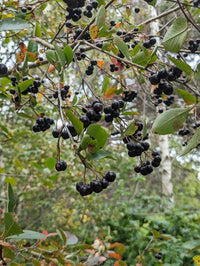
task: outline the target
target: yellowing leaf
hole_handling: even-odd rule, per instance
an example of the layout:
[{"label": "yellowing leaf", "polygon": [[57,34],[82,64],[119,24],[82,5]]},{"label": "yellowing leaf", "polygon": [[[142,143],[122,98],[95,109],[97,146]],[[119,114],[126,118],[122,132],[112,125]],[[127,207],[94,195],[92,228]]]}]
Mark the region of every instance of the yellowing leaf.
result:
[{"label": "yellowing leaf", "polygon": [[111,87],[106,90],[105,95],[105,99],[112,99],[114,97],[114,93],[117,89],[117,87],[115,86],[113,87]]},{"label": "yellowing leaf", "polygon": [[200,266],[200,255],[197,255],[193,257],[193,259],[194,263],[198,266]]},{"label": "yellowing leaf", "polygon": [[97,25],[92,24],[90,27],[89,31],[91,38],[91,39],[95,39],[97,37],[98,33],[98,29]]},{"label": "yellowing leaf", "polygon": [[116,28],[120,27],[122,24],[120,21],[119,23],[115,25]]}]

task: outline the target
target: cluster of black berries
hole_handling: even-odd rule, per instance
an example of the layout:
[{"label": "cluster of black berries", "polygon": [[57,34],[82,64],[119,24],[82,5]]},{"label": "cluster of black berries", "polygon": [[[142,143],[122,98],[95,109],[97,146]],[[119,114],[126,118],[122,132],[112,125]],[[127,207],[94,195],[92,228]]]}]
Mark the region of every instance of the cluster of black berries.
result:
[{"label": "cluster of black berries", "polygon": [[90,194],[92,194],[92,192],[99,193],[104,189],[106,189],[108,186],[110,182],[114,182],[115,178],[116,180],[116,176],[115,172],[111,171],[108,171],[104,177],[100,180],[93,180],[89,183],[91,184],[84,184],[83,182],[79,182],[76,184],[76,188],[78,192],[79,192],[81,196],[86,196]]},{"label": "cluster of black berries", "polygon": [[140,143],[134,143],[133,141],[129,141],[131,142],[128,142],[126,146],[128,150],[128,154],[130,157],[134,157],[139,156],[143,153],[141,152],[144,152],[148,150],[150,146],[149,143],[144,141]]},{"label": "cluster of black berries", "polygon": [[[61,96],[62,100],[66,100],[65,99],[70,97],[69,91],[70,87],[69,85],[64,85],[64,86],[61,90]],[[53,93],[53,96],[56,100],[58,97],[58,91],[56,91]]]},{"label": "cluster of black berries", "polygon": [[0,63],[0,74],[3,75],[7,73],[8,69],[6,65],[2,63]]},{"label": "cluster of black berries", "polygon": [[65,171],[67,167],[67,165],[65,161],[57,161],[55,165],[55,169],[58,171]]},{"label": "cluster of black berries", "polygon": [[113,72],[118,71],[118,67],[113,63],[110,63],[110,71]]},{"label": "cluster of black berries", "polygon": [[189,44],[188,49],[193,53],[194,53],[198,50],[200,42],[200,39],[198,39],[195,41],[191,39],[190,41],[189,39]]},{"label": "cluster of black berries", "polygon": [[[67,124],[62,130],[61,133],[61,137],[64,139],[69,139],[70,137],[68,133],[68,130],[73,138],[74,137],[77,136],[77,133],[73,125],[70,123],[71,124]],[[52,132],[52,134],[54,138],[58,138],[60,133],[60,130],[58,129],[54,129]]]},{"label": "cluster of black berries", "polygon": [[159,253],[155,254],[155,258],[160,260],[162,257],[162,252],[157,252]]},{"label": "cluster of black berries", "polygon": [[103,104],[98,100],[94,100],[94,101],[86,105],[85,108],[82,109],[85,114],[86,115],[83,115],[79,118],[82,123],[83,123],[85,129],[86,128],[87,128],[90,124],[95,123],[101,120],[102,115],[101,114],[102,110],[103,112]]},{"label": "cluster of black berries", "polygon": [[[29,93],[37,94],[39,92],[39,88],[41,84],[40,78],[38,77],[36,77],[36,78],[33,83],[33,84],[29,86],[29,87],[22,91],[23,96],[24,95],[27,95]],[[18,84],[16,76],[12,76],[11,79],[13,87],[14,86],[16,86]],[[12,88],[10,91],[10,93],[14,95],[16,93],[15,89]],[[24,81],[30,79],[26,76],[25,76],[21,79]]]},{"label": "cluster of black berries", "polygon": [[149,40],[144,42],[143,45],[146,49],[151,48],[155,43],[156,45],[156,39],[152,36],[150,34],[149,39]]},{"label": "cluster of black berries", "polygon": [[137,97],[138,91],[137,90],[133,90],[129,91],[130,90],[124,90],[123,93],[122,100],[126,102],[131,102]]},{"label": "cluster of black berries", "polygon": [[119,116],[121,107],[122,109],[124,105],[124,101],[121,100],[117,101],[119,100],[114,100],[111,105],[109,105],[104,107],[105,119],[106,122],[112,122],[114,118],[120,117]]},{"label": "cluster of black berries", "polygon": [[36,120],[36,124],[33,127],[33,131],[36,132],[45,131],[50,128],[51,125],[54,124],[54,120],[48,117],[41,117]]},{"label": "cluster of black berries", "polygon": [[182,128],[180,129],[179,129],[178,133],[180,136],[184,136],[190,134],[191,130],[190,132],[189,128]]},{"label": "cluster of black berries", "polygon": [[24,13],[26,13],[28,9],[30,12],[32,9],[33,8],[29,5],[25,6],[27,7],[23,6],[21,9],[21,11]]},{"label": "cluster of black berries", "polygon": [[152,85],[156,85],[159,84],[160,81],[163,80],[173,81],[180,77],[182,73],[182,69],[181,71],[178,67],[174,66],[175,67],[170,68],[168,72],[167,70],[163,68],[164,69],[159,70],[159,72],[151,75],[149,78],[150,82]]},{"label": "cluster of black berries", "polygon": [[92,2],[87,4],[86,9],[84,12],[84,15],[89,18],[91,18],[93,14],[92,13],[92,9],[96,9],[98,6],[98,2],[96,1],[92,1]]},{"label": "cluster of black berries", "polygon": [[136,173],[140,173],[144,176],[149,174],[153,172],[153,167],[158,167],[160,164],[162,159],[161,159],[160,155],[157,151],[153,151],[152,154],[153,160],[151,162],[147,160],[148,161],[143,162],[141,166],[136,166],[134,169]]},{"label": "cluster of black berries", "polygon": [[93,59],[91,60],[90,61],[90,66],[89,64],[85,72],[87,76],[88,75],[92,75],[93,74],[94,66],[97,65],[97,61]]},{"label": "cluster of black berries", "polygon": [[85,5],[85,0],[65,0],[63,1],[67,4],[68,8],[67,6],[68,15],[67,13],[66,18],[68,20],[72,19],[74,22],[78,21],[81,17],[82,12],[81,7],[84,7]]},{"label": "cluster of black berries", "polygon": [[[80,28],[78,28],[78,30],[77,28],[73,37],[74,40],[76,40],[82,32],[84,30]],[[91,38],[90,33],[89,35],[89,31],[86,31],[81,38],[81,39],[86,40],[90,40]]]}]

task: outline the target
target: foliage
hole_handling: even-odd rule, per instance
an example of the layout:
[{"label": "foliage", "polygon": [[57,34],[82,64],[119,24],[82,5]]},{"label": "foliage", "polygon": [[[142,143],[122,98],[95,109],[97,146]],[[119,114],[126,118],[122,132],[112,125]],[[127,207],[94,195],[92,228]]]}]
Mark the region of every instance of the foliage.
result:
[{"label": "foliage", "polygon": [[[140,9],[135,9],[135,3],[124,0],[97,1],[60,1],[46,0],[19,2],[7,0],[3,4],[0,11],[0,43],[1,47],[0,68],[0,103],[1,109],[0,142],[1,208],[1,222],[0,259],[4,264],[15,265],[42,265],[46,264],[53,265],[132,265],[191,265],[192,259],[198,264],[198,249],[199,215],[196,208],[199,204],[199,182],[196,178],[198,167],[192,160],[198,152],[199,142],[199,95],[198,86],[200,73],[199,60],[199,13],[198,4],[178,1],[173,5],[169,2],[162,3],[160,8],[155,7],[156,1],[145,1],[140,4]],[[173,182],[176,204],[170,203],[162,194],[159,169],[161,158],[157,149],[156,136],[173,134],[171,141],[173,153],[183,156],[187,154],[190,161],[183,158],[174,160]],[[180,151],[180,140],[176,133],[184,138],[184,148]],[[108,179],[108,173],[115,177],[115,171],[117,177],[114,183]],[[159,30],[155,32],[154,22],[159,21]],[[63,172],[61,166],[64,161],[67,169]],[[159,13],[152,18],[151,14],[152,10]],[[162,254],[161,259],[155,257],[161,250]]]}]

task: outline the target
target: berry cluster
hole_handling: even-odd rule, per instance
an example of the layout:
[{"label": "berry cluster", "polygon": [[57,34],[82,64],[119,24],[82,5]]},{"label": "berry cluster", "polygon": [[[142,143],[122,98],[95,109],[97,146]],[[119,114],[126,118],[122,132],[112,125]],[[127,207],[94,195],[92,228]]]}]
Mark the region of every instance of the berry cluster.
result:
[{"label": "berry cluster", "polygon": [[113,63],[110,63],[110,72],[113,72],[118,71],[118,67]]},{"label": "berry cluster", "polygon": [[126,102],[131,102],[136,98],[138,93],[137,90],[133,90],[129,91],[130,90],[124,90],[123,93],[122,100]]},{"label": "berry cluster", "polygon": [[140,143],[134,143],[133,141],[129,141],[131,142],[128,142],[126,146],[128,150],[128,154],[130,157],[134,157],[139,156],[143,153],[141,152],[144,152],[148,150],[150,146],[149,143],[144,141]]},{"label": "berry cluster", "polygon": [[89,64],[85,72],[87,76],[88,75],[92,75],[93,74],[94,66],[97,65],[97,61],[93,59],[91,60],[90,61],[90,66]]},{"label": "berry cluster", "polygon": [[[74,40],[76,40],[82,32],[84,30],[80,28],[78,28],[77,30],[76,28],[75,35],[73,37]],[[86,31],[81,38],[81,39],[86,40],[90,40],[91,38],[90,33],[89,35],[89,31]]]},{"label": "berry cluster", "polygon": [[150,34],[149,39],[149,40],[144,42],[143,45],[146,49],[151,48],[155,43],[156,45],[156,39],[152,36]]},{"label": "berry cluster", "polygon": [[29,5],[25,6],[27,7],[23,6],[21,9],[21,11],[24,13],[26,13],[28,9],[30,12],[32,9],[33,8]]},{"label": "berry cluster", "polygon": [[135,140],[139,141],[148,139],[148,132],[146,136],[142,136],[142,132],[141,131],[143,130],[143,126],[142,122],[138,121],[137,122],[136,120],[135,125],[137,128],[137,129],[133,135],[127,136],[123,138],[123,142],[126,144],[130,143],[128,142],[137,141]]},{"label": "berry cluster", "polygon": [[83,123],[84,127],[85,128],[86,128],[91,124],[95,123],[101,120],[101,113],[103,110],[103,104],[98,100],[94,100],[94,101],[89,104],[88,103],[85,107],[87,108],[83,108],[83,113],[84,111],[85,115],[83,115],[79,118],[82,123]]},{"label": "berry cluster", "polygon": [[[70,97],[69,91],[70,87],[69,85],[64,85],[64,86],[61,90],[61,96],[62,100],[64,100],[69,97]],[[53,93],[53,96],[56,100],[58,97],[58,91],[56,91]]]},{"label": "berry cluster", "polygon": [[73,138],[74,137],[77,136],[77,133],[73,125],[70,123],[71,124],[67,124],[62,130],[62,131],[58,129],[57,128],[52,131],[52,134],[54,138],[58,138],[61,132],[61,137],[64,139],[69,139],[70,137],[68,133],[68,130]]},{"label": "berry cluster", "polygon": [[189,39],[189,44],[188,49],[193,53],[194,53],[198,50],[200,42],[200,39],[198,39],[195,41],[191,39],[190,41]]},{"label": "berry cluster", "polygon": [[55,169],[58,171],[65,171],[67,167],[67,165],[65,161],[57,161],[55,165]]},{"label": "berry cluster", "polygon": [[187,128],[183,128],[179,129],[178,133],[180,136],[184,136],[190,134],[191,131]]},{"label": "berry cluster", "polygon": [[156,151],[153,151],[152,153],[153,161],[152,159],[151,164],[148,160],[142,163],[141,166],[136,166],[134,169],[136,173],[140,173],[145,176],[146,175],[147,175],[153,172],[153,167],[155,167],[155,168],[159,166],[161,162],[162,158],[161,160],[160,154]]},{"label": "berry cluster", "polygon": [[[37,76],[35,80],[34,80],[33,84],[29,86],[29,87],[22,91],[23,96],[24,95],[27,95],[29,93],[37,94],[39,92],[39,88],[41,84],[40,78],[38,77]],[[18,84],[16,76],[12,76],[11,79],[13,87],[14,86],[16,86]],[[16,90],[12,88],[10,89],[10,93],[14,95],[16,92]],[[26,76],[25,76],[21,79],[24,81],[30,79]]]},{"label": "berry cluster", "polygon": [[0,63],[0,74],[3,75],[7,73],[8,69],[6,65],[2,63]]},{"label": "berry cluster", "polygon": [[122,109],[124,105],[124,101],[120,100],[119,101],[115,100],[114,100],[111,105],[109,105],[104,107],[105,119],[106,122],[112,122],[113,120],[113,118],[115,118],[119,117],[121,107]]},{"label": "berry cluster", "polygon": [[36,120],[36,124],[33,127],[33,131],[36,132],[45,131],[50,128],[51,125],[54,124],[54,120],[48,117],[41,117]]},{"label": "berry cluster", "polygon": [[92,194],[92,192],[99,193],[104,189],[107,188],[110,182],[114,182],[115,178],[116,180],[116,176],[115,172],[111,171],[108,171],[104,177],[100,180],[96,180],[96,179],[91,181],[90,184],[84,184],[83,182],[79,182],[76,184],[76,188],[78,192],[79,192],[81,196],[86,196],[90,194]]},{"label": "berry cluster", "polygon": [[92,1],[92,2],[87,4],[86,9],[84,12],[84,15],[89,18],[91,18],[93,16],[92,11],[92,9],[96,9],[98,6],[98,2],[96,1]]},{"label": "berry cluster", "polygon": [[155,258],[159,260],[162,258],[162,252],[158,252],[160,253],[155,254]]}]

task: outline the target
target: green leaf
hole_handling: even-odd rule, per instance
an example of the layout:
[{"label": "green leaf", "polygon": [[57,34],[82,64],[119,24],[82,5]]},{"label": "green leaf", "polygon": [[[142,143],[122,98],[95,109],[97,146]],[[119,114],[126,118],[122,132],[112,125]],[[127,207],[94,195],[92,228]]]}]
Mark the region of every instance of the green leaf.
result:
[{"label": "green leaf", "polygon": [[97,152],[92,154],[90,160],[101,160],[99,159],[107,158],[115,160],[114,156],[113,158],[111,154],[112,153],[110,153],[106,151],[100,150]]},{"label": "green leaf", "polygon": [[64,51],[57,45],[55,43],[54,47],[55,45],[56,54],[57,52],[58,59],[62,67],[63,66],[64,67],[66,63],[66,59]]},{"label": "green leaf", "polygon": [[27,48],[29,52],[31,52],[35,54],[38,54],[38,43],[34,41],[32,41],[30,40],[28,44],[28,48]]},{"label": "green leaf", "polygon": [[192,104],[196,102],[196,97],[192,94],[184,90],[180,89],[175,89],[176,93],[177,91],[178,93],[183,99],[187,105],[188,105]]},{"label": "green leaf", "polygon": [[56,159],[52,157],[49,157],[45,159],[45,166],[49,169],[51,170],[54,169],[56,163]]},{"label": "green leaf", "polygon": [[114,40],[118,48],[123,54],[127,59],[130,59],[130,55],[129,50],[125,42],[120,39],[121,38],[115,37]]},{"label": "green leaf", "polygon": [[72,61],[73,59],[73,51],[71,47],[70,46],[66,46],[63,51],[66,59],[67,61],[68,66]]},{"label": "green leaf", "polygon": [[50,175],[52,176],[48,176],[47,178],[53,181],[58,179],[60,177],[57,175]]},{"label": "green leaf", "polygon": [[151,50],[149,50],[144,47],[142,47],[142,51],[138,52],[134,57],[133,55],[132,62],[142,66],[147,66],[151,61],[152,59],[153,61],[157,58],[154,54],[153,58],[152,55],[153,51]]},{"label": "green leaf", "polygon": [[11,235],[13,236],[8,237],[8,239],[16,240],[19,241],[17,240],[30,239],[45,239],[46,237],[47,236],[43,234],[35,231],[28,230],[24,230],[23,233],[19,234]]},{"label": "green leaf", "polygon": [[11,82],[9,78],[5,77],[3,78],[1,78],[0,82],[1,80],[1,84],[4,88],[5,87]]},{"label": "green leaf", "polygon": [[28,55],[26,52],[23,65],[22,70],[22,72],[23,76],[27,76],[28,74]]},{"label": "green leaf", "polygon": [[39,38],[42,37],[42,33],[41,28],[38,22],[36,21],[34,32],[34,36],[39,37]]},{"label": "green leaf", "polygon": [[14,220],[14,218],[13,213],[9,212],[8,212],[4,214],[5,231],[4,233],[5,237],[11,236],[14,235],[23,233],[23,231],[19,226]]},{"label": "green leaf", "polygon": [[20,18],[14,17],[9,17],[11,18],[6,18],[0,21],[0,31],[4,31],[13,30],[11,31],[19,30],[23,30],[28,28],[31,27],[31,24],[28,24],[26,21],[26,20]]},{"label": "green leaf", "polygon": [[11,249],[6,246],[3,247],[4,256],[5,258],[14,259],[16,255],[15,254]]},{"label": "green leaf", "polygon": [[178,52],[181,48],[186,39],[188,26],[186,18],[182,17],[180,17],[175,20],[170,28],[169,28],[164,37],[162,44],[166,50],[170,51],[171,52]]},{"label": "green leaf", "polygon": [[47,50],[46,53],[46,57],[49,63],[50,62],[53,66],[55,62],[56,63],[58,60],[56,52],[53,50]]},{"label": "green leaf", "polygon": [[13,190],[11,185],[9,182],[8,187],[8,212],[14,212],[14,208],[16,203],[15,200],[15,198]]},{"label": "green leaf", "polygon": [[101,90],[103,94],[105,92],[109,85],[110,80],[109,77],[105,76],[105,77],[102,84],[102,90]]},{"label": "green leaf", "polygon": [[8,175],[5,179],[6,183],[9,184],[9,182],[12,186],[15,185],[16,185],[16,181],[14,177],[10,177],[10,175],[8,178]]},{"label": "green leaf", "polygon": [[190,152],[192,149],[196,148],[200,141],[200,128],[198,128],[194,135],[192,137],[189,142],[185,147],[183,151],[181,152],[180,156],[183,156]]},{"label": "green leaf", "polygon": [[66,246],[67,242],[67,234],[60,228],[56,226],[56,231],[58,234],[58,235],[63,243],[64,246]]},{"label": "green leaf", "polygon": [[84,133],[83,139],[82,137],[81,142],[79,147],[79,151],[87,149],[89,146],[96,146],[97,144],[97,140],[90,137],[89,135],[85,134]]},{"label": "green leaf", "polygon": [[91,153],[95,153],[99,151],[102,147],[103,148],[106,143],[107,139],[107,138],[109,135],[109,134],[106,128],[103,128],[101,125],[97,124],[92,124],[87,128],[86,133],[88,135],[97,141],[97,143],[94,148],[93,148]]},{"label": "green leaf", "polygon": [[189,112],[193,107],[192,105],[192,107],[182,108],[174,108],[166,111],[157,117],[153,124],[152,131],[153,133],[161,135],[170,134],[177,131],[180,127],[181,128]]},{"label": "green leaf", "polygon": [[32,85],[35,79],[34,77],[33,79],[29,79],[22,82],[18,84],[18,86],[21,92],[22,92],[27,89],[30,85]]},{"label": "green leaf", "polygon": [[102,5],[98,10],[95,21],[94,25],[95,24],[96,24],[99,30],[103,25],[105,25],[106,14],[105,7]]},{"label": "green leaf", "polygon": [[186,63],[180,60],[173,57],[168,56],[169,60],[173,62],[174,64],[188,75],[191,75],[192,71],[192,68]]},{"label": "green leaf", "polygon": [[135,120],[131,121],[130,121],[125,131],[125,135],[128,136],[133,135],[136,131],[138,127],[136,126],[135,125]]},{"label": "green leaf", "polygon": [[157,2],[157,0],[153,0],[153,1],[147,3],[150,5],[154,7],[155,7],[155,6]]},{"label": "green leaf", "polygon": [[84,127],[82,122],[74,115],[70,109],[67,109],[66,112],[66,114],[69,119],[72,123],[78,135],[80,135],[83,130],[83,126]]}]

